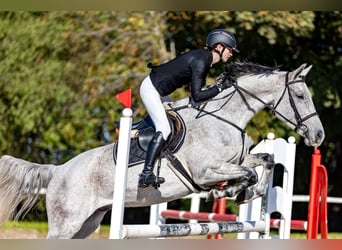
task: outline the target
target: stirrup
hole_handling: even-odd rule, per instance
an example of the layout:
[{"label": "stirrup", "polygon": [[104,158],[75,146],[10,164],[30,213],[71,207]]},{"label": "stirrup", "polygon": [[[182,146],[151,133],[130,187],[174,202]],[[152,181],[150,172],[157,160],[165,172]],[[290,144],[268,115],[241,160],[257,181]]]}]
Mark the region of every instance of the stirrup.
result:
[{"label": "stirrup", "polygon": [[139,177],[139,180],[138,187],[143,188],[145,188],[151,185],[156,188],[160,187],[160,183],[161,184],[165,182],[165,180],[163,177],[159,177],[155,176],[153,172],[149,173],[141,173]]}]

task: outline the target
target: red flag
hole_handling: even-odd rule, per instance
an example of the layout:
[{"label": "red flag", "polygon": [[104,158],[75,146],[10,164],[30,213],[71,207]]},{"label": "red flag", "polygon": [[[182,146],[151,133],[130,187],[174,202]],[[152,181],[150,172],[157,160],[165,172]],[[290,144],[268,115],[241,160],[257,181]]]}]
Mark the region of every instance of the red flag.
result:
[{"label": "red flag", "polygon": [[126,108],[131,108],[131,89],[132,88],[128,89],[122,92],[117,94],[116,97]]}]

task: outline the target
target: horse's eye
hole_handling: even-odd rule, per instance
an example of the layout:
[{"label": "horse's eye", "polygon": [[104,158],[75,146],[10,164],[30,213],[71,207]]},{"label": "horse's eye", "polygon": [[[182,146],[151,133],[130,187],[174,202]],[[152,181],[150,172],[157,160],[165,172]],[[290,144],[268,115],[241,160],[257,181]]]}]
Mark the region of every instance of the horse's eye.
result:
[{"label": "horse's eye", "polygon": [[304,75],[300,75],[299,78],[304,81],[306,80],[306,76]]},{"label": "horse's eye", "polygon": [[302,92],[297,92],[296,95],[296,97],[300,99],[304,99],[304,93]]}]

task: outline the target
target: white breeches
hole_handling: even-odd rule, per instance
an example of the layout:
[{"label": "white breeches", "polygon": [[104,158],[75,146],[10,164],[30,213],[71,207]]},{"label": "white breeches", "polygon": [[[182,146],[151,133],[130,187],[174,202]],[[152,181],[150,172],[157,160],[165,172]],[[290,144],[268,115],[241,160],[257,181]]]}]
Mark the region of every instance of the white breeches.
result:
[{"label": "white breeches", "polygon": [[158,92],[153,85],[151,80],[149,76],[147,76],[143,81],[140,87],[140,95],[143,103],[153,122],[155,126],[156,130],[156,132],[159,131],[162,133],[164,140],[167,140],[168,136],[170,135],[171,131],[165,110],[161,100],[161,98]]}]

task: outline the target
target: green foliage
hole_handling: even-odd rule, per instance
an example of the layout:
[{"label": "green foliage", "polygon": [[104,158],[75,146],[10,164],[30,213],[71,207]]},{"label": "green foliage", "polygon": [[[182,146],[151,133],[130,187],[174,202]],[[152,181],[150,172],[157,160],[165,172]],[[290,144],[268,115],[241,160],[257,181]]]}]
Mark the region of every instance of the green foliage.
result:
[{"label": "green foliage", "polygon": [[[1,47],[0,52],[2,60],[0,68],[0,113],[1,120],[0,131],[0,153],[16,155],[31,161],[48,162],[61,162],[80,152],[112,140],[115,135],[114,120],[119,118],[122,107],[114,98],[115,94],[129,87],[133,88],[133,102],[138,111],[142,109],[138,99],[138,88],[134,88],[147,74],[146,61],[154,59],[154,63],[160,63],[158,55],[163,51],[165,59],[168,55],[162,43],[163,13],[147,12],[124,13],[120,12],[7,12],[1,14],[0,35]],[[104,133],[109,132],[111,138],[104,138]]]},{"label": "green foliage", "polygon": [[[76,66],[68,62],[67,58],[61,56],[64,52],[64,35],[65,29],[62,23],[56,22],[56,16],[43,13],[16,12],[5,15],[1,24],[1,65],[0,69],[1,75],[0,85],[1,91],[1,99],[6,108],[1,107],[1,131],[7,131],[1,134],[0,141],[0,148],[1,152],[28,158],[26,159],[47,161],[52,159],[51,154],[57,149],[74,148],[81,152],[77,142],[77,135],[70,141],[70,132],[66,131],[66,128],[77,131],[79,127],[83,128],[78,135],[82,137],[87,128],[93,126],[87,122],[90,116],[82,109],[77,101],[77,93],[73,91],[68,81],[68,77]],[[45,159],[39,159],[40,150],[46,150],[50,156]],[[84,143],[85,138],[80,138]]]}]

